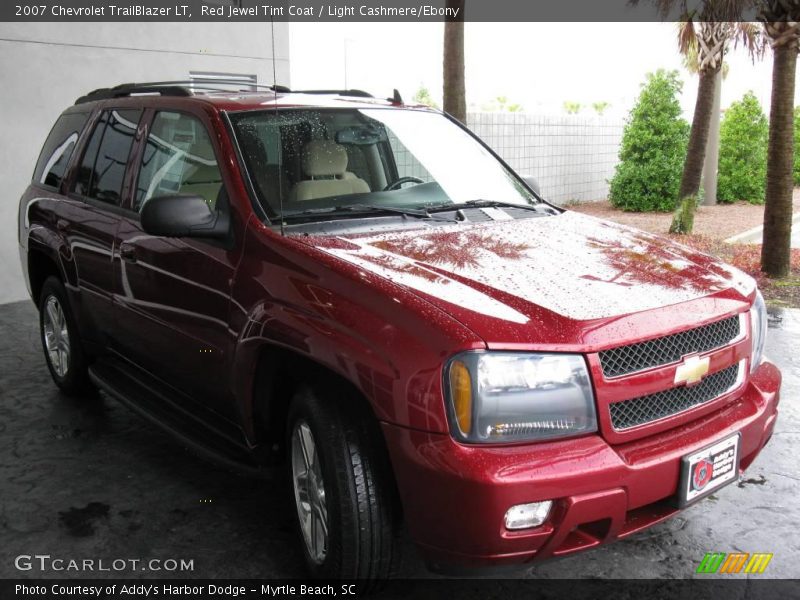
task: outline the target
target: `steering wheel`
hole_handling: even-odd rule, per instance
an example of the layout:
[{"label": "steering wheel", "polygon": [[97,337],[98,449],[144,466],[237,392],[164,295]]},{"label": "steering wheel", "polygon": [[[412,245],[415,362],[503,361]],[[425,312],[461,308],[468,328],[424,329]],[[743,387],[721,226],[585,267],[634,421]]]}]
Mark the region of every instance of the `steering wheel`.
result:
[{"label": "steering wheel", "polygon": [[382,191],[389,191],[398,189],[402,185],[406,183],[411,183],[422,184],[426,182],[418,177],[409,176],[405,176],[407,177],[402,177],[387,185]]}]

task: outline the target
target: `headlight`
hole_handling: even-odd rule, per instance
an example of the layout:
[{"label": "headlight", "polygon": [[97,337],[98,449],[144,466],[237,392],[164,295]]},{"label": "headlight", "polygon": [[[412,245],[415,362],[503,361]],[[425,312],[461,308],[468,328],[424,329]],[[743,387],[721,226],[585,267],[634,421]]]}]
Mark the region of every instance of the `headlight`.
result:
[{"label": "headlight", "polygon": [[580,355],[495,352],[465,352],[453,358],[446,367],[445,380],[451,431],[457,439],[470,443],[493,443],[531,441],[572,436],[597,431],[597,423],[593,393],[589,375],[584,358]]},{"label": "headlight", "polygon": [[766,306],[762,294],[756,289],[756,296],[749,315],[751,327],[751,339],[752,343],[751,364],[751,374],[761,364],[766,340],[767,326],[767,315]]}]

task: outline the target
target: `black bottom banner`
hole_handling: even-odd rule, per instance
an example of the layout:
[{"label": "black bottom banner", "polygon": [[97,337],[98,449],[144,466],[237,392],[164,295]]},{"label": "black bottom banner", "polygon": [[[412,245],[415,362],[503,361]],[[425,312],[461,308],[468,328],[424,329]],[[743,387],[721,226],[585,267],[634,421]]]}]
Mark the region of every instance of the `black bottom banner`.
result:
[{"label": "black bottom banner", "polygon": [[0,600],[23,599],[73,600],[94,598],[113,600],[175,599],[264,600],[275,598],[307,598],[332,597],[348,599],[361,597],[399,599],[404,598],[470,600],[528,598],[583,600],[625,598],[647,600],[655,598],[670,598],[690,600],[726,600],[759,598],[778,598],[785,600],[800,598],[800,580],[776,580],[732,577],[726,578],[679,580],[555,580],[533,579],[438,579],[390,580],[377,589],[362,582],[299,580],[198,580],[176,579],[172,580],[54,579],[0,579]]}]

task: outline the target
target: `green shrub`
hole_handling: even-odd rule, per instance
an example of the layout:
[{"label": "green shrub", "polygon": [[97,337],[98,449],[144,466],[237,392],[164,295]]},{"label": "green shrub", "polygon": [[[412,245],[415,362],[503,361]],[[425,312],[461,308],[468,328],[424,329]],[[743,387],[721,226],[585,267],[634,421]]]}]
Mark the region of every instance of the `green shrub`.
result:
[{"label": "green shrub", "polygon": [[795,108],[794,115],[794,153],[793,174],[794,184],[799,187],[800,183],[800,106]]},{"label": "green shrub", "polygon": [[676,71],[659,70],[648,75],[636,104],[631,111],[623,133],[618,164],[610,184],[609,199],[615,207],[628,211],[672,211],[675,207],[685,158],[690,126],[681,116],[682,111],[677,97],[683,87]]},{"label": "green shrub", "polygon": [[741,100],[733,103],[725,113],[720,128],[720,152],[718,168],[718,181],[717,198],[719,202],[728,203],[744,200],[754,204],[763,204],[765,195],[765,184],[767,157],[768,122],[756,97],[752,92],[747,92]]}]

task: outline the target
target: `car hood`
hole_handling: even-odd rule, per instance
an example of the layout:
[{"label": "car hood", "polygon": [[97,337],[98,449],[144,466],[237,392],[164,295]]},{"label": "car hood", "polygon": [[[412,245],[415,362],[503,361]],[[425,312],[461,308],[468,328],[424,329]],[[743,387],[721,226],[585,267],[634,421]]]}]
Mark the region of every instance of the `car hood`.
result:
[{"label": "car hood", "polygon": [[465,224],[387,233],[308,237],[305,241],[369,273],[376,274],[406,288],[460,320],[486,341],[545,342],[571,338],[575,322],[608,320],[718,295],[714,305],[706,303],[694,319],[714,317],[707,313],[740,310],[755,286],[751,277],[708,256],[658,236],[568,211],[559,215],[475,224]]}]

